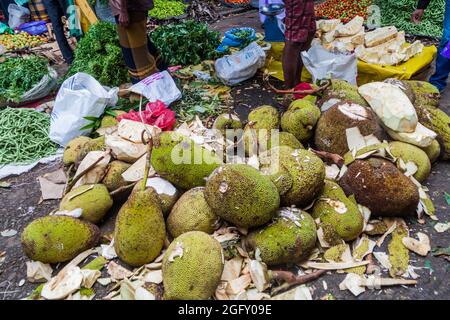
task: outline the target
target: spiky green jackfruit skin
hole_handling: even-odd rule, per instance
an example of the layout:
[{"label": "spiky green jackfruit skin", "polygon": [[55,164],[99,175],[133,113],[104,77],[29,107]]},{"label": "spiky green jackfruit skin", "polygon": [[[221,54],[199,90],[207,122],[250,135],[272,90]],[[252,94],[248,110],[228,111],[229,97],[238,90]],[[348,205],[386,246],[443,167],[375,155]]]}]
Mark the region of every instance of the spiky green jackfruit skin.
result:
[{"label": "spiky green jackfruit skin", "polygon": [[104,135],[99,137],[95,139],[92,139],[83,144],[77,156],[76,163],[80,163],[90,151],[101,151],[105,149],[105,139]]},{"label": "spiky green jackfruit skin", "polygon": [[249,113],[248,118],[248,122],[254,122],[254,129],[279,129],[279,117],[278,110],[272,106],[264,105],[253,110]]},{"label": "spiky green jackfruit skin", "polygon": [[222,162],[218,156],[207,150],[190,139],[172,131],[166,131],[161,134],[159,141],[153,148],[151,162],[154,169],[161,177],[167,180],[179,188],[187,190],[199,186],[205,186],[205,180],[215,169],[219,167]]},{"label": "spiky green jackfruit skin", "polygon": [[431,170],[431,163],[429,158],[423,150],[416,146],[402,142],[397,141],[389,143],[389,147],[390,151],[395,157],[403,159],[405,164],[410,161],[416,164],[418,171],[414,174],[414,178],[420,182],[422,182],[426,180],[430,174]]},{"label": "spiky green jackfruit skin", "polygon": [[164,255],[162,266],[163,281],[164,287],[164,300],[202,300],[209,299],[214,293],[220,281],[223,270],[223,252],[220,243],[209,235],[200,231],[192,231],[183,234],[175,239],[170,245]]},{"label": "spiky green jackfruit skin", "polygon": [[439,143],[437,140],[433,140],[433,141],[430,146],[423,148],[421,148],[427,155],[429,158],[431,163],[435,163],[439,158],[441,153],[441,148]]},{"label": "spiky green jackfruit skin", "polygon": [[160,253],[163,247],[166,236],[166,228],[159,200],[156,193],[151,189],[144,190],[133,193],[120,210],[116,219],[114,234],[114,248],[119,258],[123,261],[132,266],[141,266],[154,260]]},{"label": "spiky green jackfruit skin", "polygon": [[247,228],[260,226],[268,222],[275,214],[280,204],[280,198],[277,187],[273,183],[269,177],[262,174],[257,170],[249,165],[239,164],[226,164],[217,169],[209,178],[206,184],[205,195],[206,200],[211,209],[220,217],[229,222],[237,226]]},{"label": "spiky green jackfruit skin", "polygon": [[443,160],[450,160],[450,116],[445,112],[439,108],[428,105],[422,105],[416,104],[415,107],[420,123],[429,129],[437,133],[437,140],[440,145],[442,150],[441,154]]},{"label": "spiky green jackfruit skin", "polygon": [[[153,189],[157,194],[160,201],[161,208],[163,213],[164,217],[167,217],[180,196],[180,193],[177,189],[175,193],[176,194],[170,195],[162,193],[159,193],[151,187],[146,188],[149,189]],[[132,191],[132,193],[139,191],[140,191],[142,186],[143,180],[140,180],[134,187]]]},{"label": "spiky green jackfruit skin", "polygon": [[280,122],[278,111],[276,108],[269,106],[262,106],[251,111],[248,117],[248,123],[253,122],[252,128],[247,124],[244,129],[243,138],[246,156],[251,156],[259,152],[264,152],[270,148],[272,130],[279,130]]},{"label": "spiky green jackfruit skin", "polygon": [[213,233],[216,228],[218,217],[212,210],[207,203],[205,197],[205,187],[197,187],[184,193],[176,203],[170,213],[167,219],[167,228],[170,234],[175,238],[186,232],[193,231],[202,231],[209,234]]},{"label": "spiky green jackfruit skin", "polygon": [[114,116],[110,115],[106,115],[102,118],[100,126],[100,128],[104,128],[111,127],[118,125],[119,121],[117,119],[118,116],[127,113],[124,111],[120,110],[116,110],[112,112],[116,115]]},{"label": "spiky green jackfruit skin", "polygon": [[392,277],[401,277],[407,271],[409,264],[409,251],[403,243],[402,239],[405,237],[408,237],[408,230],[402,224],[394,230],[392,234],[392,238],[388,245],[389,259],[391,266],[389,272]]},{"label": "spiky green jackfruit skin", "polygon": [[415,215],[416,209],[419,202],[419,194],[418,189],[415,184],[398,169],[394,164],[389,161],[379,158],[372,157],[366,160],[356,160],[349,166],[347,171],[339,181],[339,184],[345,192],[347,196],[354,195],[357,202],[358,203],[370,209],[373,216],[386,216],[390,217],[411,216]]},{"label": "spiky green jackfruit skin", "polygon": [[338,100],[343,101],[348,101],[365,107],[369,107],[368,103],[367,103],[363,97],[359,94],[357,86],[351,84],[344,80],[335,79],[331,80],[331,84],[328,88],[324,90],[323,95],[318,104],[321,106],[329,100],[334,99],[337,103]]},{"label": "spiky green jackfruit skin", "polygon": [[[318,122],[316,127],[314,143],[319,150],[337,154],[343,156],[349,151],[347,140],[346,130],[357,126],[363,136],[374,134],[377,138],[381,140],[383,131],[379,124],[376,116],[372,110],[363,106],[345,102],[342,102],[335,105],[323,113]],[[345,112],[348,110],[354,110],[351,112]]]},{"label": "spiky green jackfruit skin", "polygon": [[281,208],[278,212],[272,223],[260,229],[255,230],[249,234],[245,241],[254,250],[259,249],[261,260],[268,265],[275,265],[298,262],[308,257],[315,245],[317,237],[316,226],[314,221],[311,216],[307,213],[295,208]]},{"label": "spiky green jackfruit skin", "polygon": [[213,127],[213,129],[219,130],[222,134],[226,134],[226,130],[233,130],[242,129],[243,125],[239,118],[236,115],[227,113],[228,114],[222,114],[218,116],[214,122]]},{"label": "spiky green jackfruit skin", "polygon": [[118,124],[118,120],[114,117],[109,115],[107,115],[103,117],[101,121],[100,128],[105,128],[112,127]]},{"label": "spiky green jackfruit skin", "polygon": [[288,132],[279,132],[278,135],[278,141],[277,145],[272,146],[272,141],[270,140],[268,146],[269,144],[269,150],[274,147],[279,146],[285,146],[290,147],[294,149],[304,149],[304,147],[300,141],[292,134]]},{"label": "spiky green jackfruit skin", "polygon": [[355,203],[348,199],[341,187],[336,182],[329,180],[325,180],[325,184],[322,193],[314,205],[311,213],[314,219],[320,218],[320,221],[333,227],[339,237],[347,242],[355,239],[362,233],[364,225],[364,221],[363,217]]},{"label": "spiky green jackfruit skin", "polygon": [[119,189],[119,188],[127,185],[128,183],[123,179],[122,174],[132,165],[122,161],[116,160],[110,163],[106,174],[102,181],[102,183],[106,186],[109,191],[113,191]]},{"label": "spiky green jackfruit skin", "polygon": [[309,95],[307,97],[306,95],[303,99],[302,97],[302,100],[308,101],[314,104],[316,104],[318,99],[317,96]]},{"label": "spiky green jackfruit skin", "polygon": [[39,218],[27,225],[22,233],[21,238],[22,247],[26,254],[30,259],[46,263],[58,263],[71,260],[80,253],[95,246],[99,242],[100,232],[98,227],[91,223],[67,216],[57,216],[56,215]]},{"label": "spiky green jackfruit skin", "polygon": [[82,148],[84,144],[91,140],[91,138],[83,136],[81,136],[71,140],[67,145],[64,150],[63,158],[63,162],[65,165],[69,165],[75,163]]},{"label": "spiky green jackfruit skin", "polygon": [[113,201],[106,186],[102,184],[96,184],[94,185],[83,185],[72,190],[64,196],[60,204],[59,210],[62,211],[66,210],[71,211],[78,208],[82,208],[82,219],[86,220],[92,223],[99,223],[111,208],[113,204]]},{"label": "spiky green jackfruit skin", "polygon": [[320,109],[311,102],[304,99],[294,101],[290,106],[289,109],[285,112],[281,118],[281,127],[283,131],[288,132],[294,135],[300,142],[304,142],[310,139],[313,135],[315,126],[321,115]]},{"label": "spiky green jackfruit skin", "polygon": [[404,81],[409,84],[415,96],[415,100],[412,102],[416,106],[430,106],[437,107],[439,106],[440,94],[439,90],[433,85],[428,82],[422,81],[412,80]]},{"label": "spiky green jackfruit skin", "polygon": [[[282,176],[290,175],[290,179],[287,177],[281,181],[288,183],[292,181],[288,190],[281,193],[281,204],[284,206],[305,206],[311,203],[320,193],[324,185],[325,173],[325,166],[322,160],[313,153],[307,150],[295,149],[283,146],[273,148],[268,152],[260,156],[261,171],[265,173],[269,172],[275,184],[280,187],[278,182]],[[283,188],[287,187],[283,183]],[[279,190],[282,191],[281,187]]]}]

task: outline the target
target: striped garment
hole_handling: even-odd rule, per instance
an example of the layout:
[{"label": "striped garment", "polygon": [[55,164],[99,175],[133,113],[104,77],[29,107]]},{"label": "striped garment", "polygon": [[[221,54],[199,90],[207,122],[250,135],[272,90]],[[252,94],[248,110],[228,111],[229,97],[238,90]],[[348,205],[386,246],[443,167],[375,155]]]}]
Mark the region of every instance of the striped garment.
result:
[{"label": "striped garment", "polygon": [[125,28],[117,24],[117,28],[121,47],[125,62],[128,68],[130,77],[133,83],[136,83],[154,73],[159,72],[158,67],[160,64],[160,56],[155,47],[148,38],[146,25],[147,19],[147,11],[131,11],[129,14],[129,26]]},{"label": "striped garment", "polygon": [[31,13],[31,19],[34,21],[44,21],[49,22],[49,18],[47,14],[42,0],[30,0],[28,3],[29,8]]}]

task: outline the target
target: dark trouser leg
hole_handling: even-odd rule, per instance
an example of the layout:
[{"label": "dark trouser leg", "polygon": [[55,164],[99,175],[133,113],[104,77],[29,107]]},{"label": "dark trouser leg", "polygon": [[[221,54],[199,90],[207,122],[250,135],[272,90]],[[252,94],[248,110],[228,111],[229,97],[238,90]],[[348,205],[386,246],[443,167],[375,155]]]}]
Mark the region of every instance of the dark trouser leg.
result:
[{"label": "dark trouser leg", "polygon": [[303,46],[303,44],[289,41],[286,41],[285,47],[283,52],[282,63],[284,76],[284,80],[286,89],[294,88],[300,81],[299,70],[301,70],[302,64],[300,57],[300,53]]},{"label": "dark trouser leg", "polygon": [[450,1],[447,1],[446,3],[444,23],[443,34],[438,50],[436,61],[436,70],[434,75],[430,79],[430,83],[437,87],[440,91],[444,90],[447,84],[447,80],[449,76],[450,70],[450,59],[444,57],[440,54],[450,40]]},{"label": "dark trouser leg", "polygon": [[64,14],[64,9],[60,5],[58,1],[52,0],[43,0],[47,13],[51,21],[56,40],[64,58],[67,63],[71,64],[73,60],[73,53],[71,48],[65,36],[63,24],[61,19]]}]

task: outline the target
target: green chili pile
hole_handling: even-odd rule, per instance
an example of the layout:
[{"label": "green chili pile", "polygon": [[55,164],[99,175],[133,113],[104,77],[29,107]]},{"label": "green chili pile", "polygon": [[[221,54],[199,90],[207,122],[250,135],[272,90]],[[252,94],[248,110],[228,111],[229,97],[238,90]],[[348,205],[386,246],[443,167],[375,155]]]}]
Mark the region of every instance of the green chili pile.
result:
[{"label": "green chili pile", "polygon": [[177,0],[154,0],[154,8],[149,11],[149,16],[157,19],[162,20],[183,15],[185,12],[187,5]]},{"label": "green chili pile", "polygon": [[0,111],[0,165],[8,164],[12,163],[17,164],[26,164],[34,162],[42,158],[55,154],[59,147],[49,139],[50,117],[48,114],[31,109],[19,108],[7,108]]},{"label": "green chili pile", "polygon": [[431,1],[428,7],[425,11],[421,24],[415,24],[411,22],[411,14],[416,8],[417,4],[417,0],[378,0],[374,3],[379,6],[381,10],[381,21],[383,26],[394,25],[400,30],[404,30],[408,34],[436,37],[439,38],[442,36],[444,14],[445,8],[445,0],[435,0]]},{"label": "green chili pile", "polygon": [[29,57],[21,57],[7,58],[5,61],[0,63],[0,101],[5,101],[20,102],[22,95],[34,87],[43,77],[49,73],[48,68],[48,60],[42,57],[34,56]]}]

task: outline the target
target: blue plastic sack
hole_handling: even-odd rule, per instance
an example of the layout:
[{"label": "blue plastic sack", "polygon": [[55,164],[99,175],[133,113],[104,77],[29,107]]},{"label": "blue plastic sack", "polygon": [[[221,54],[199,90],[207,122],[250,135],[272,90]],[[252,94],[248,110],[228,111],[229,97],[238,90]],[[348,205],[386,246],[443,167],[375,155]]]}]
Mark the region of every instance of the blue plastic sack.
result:
[{"label": "blue plastic sack", "polygon": [[36,21],[32,22],[26,23],[20,25],[18,28],[20,30],[28,33],[31,35],[40,35],[48,31],[47,29],[46,22],[44,21]]},{"label": "blue plastic sack", "polygon": [[[242,48],[249,44],[251,42],[255,40],[256,40],[256,33],[255,29],[246,27],[242,27],[244,28],[233,28],[225,32],[225,34],[223,39],[221,43],[217,49],[217,51],[222,52],[223,52],[227,51],[229,47],[233,47]],[[243,38],[236,36],[236,33],[240,31],[250,31],[249,35],[245,38]]]}]

